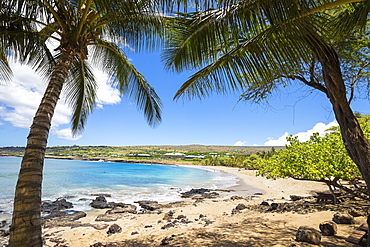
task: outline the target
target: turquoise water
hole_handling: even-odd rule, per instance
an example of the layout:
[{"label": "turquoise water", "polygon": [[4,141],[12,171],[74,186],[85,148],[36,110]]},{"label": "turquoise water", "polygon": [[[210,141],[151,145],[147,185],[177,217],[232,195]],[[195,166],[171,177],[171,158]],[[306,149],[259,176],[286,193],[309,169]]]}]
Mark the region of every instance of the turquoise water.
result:
[{"label": "turquoise water", "polygon": [[[132,203],[137,200],[156,200],[160,202],[171,202],[181,200],[180,193],[195,188],[225,189],[237,184],[238,178],[231,174],[190,167],[162,165],[139,164],[100,162],[95,162],[72,160],[46,159],[44,167],[43,194],[43,200],[54,200],[60,197],[68,197],[67,200],[73,202],[75,210],[82,210],[86,211],[92,209],[87,205],[96,197],[89,194],[104,193],[112,194],[112,197],[106,199],[109,201]],[[15,157],[0,157],[0,179],[2,188],[0,191],[0,211],[3,217],[7,218],[11,212],[15,186],[21,161],[21,158]],[[79,200],[83,198],[90,200]]]}]

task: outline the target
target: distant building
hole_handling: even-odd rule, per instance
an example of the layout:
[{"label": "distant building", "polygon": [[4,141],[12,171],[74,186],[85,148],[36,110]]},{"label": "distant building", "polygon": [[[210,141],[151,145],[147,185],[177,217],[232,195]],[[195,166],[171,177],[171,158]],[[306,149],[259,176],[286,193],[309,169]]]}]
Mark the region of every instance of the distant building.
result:
[{"label": "distant building", "polygon": [[176,157],[181,157],[186,155],[182,153],[167,153],[163,155],[167,156]]},{"label": "distant building", "polygon": [[187,159],[204,159],[204,156],[198,155],[200,156],[192,155],[188,155],[184,157]]},{"label": "distant building", "polygon": [[129,154],[128,157],[151,157],[151,155],[149,154]]}]

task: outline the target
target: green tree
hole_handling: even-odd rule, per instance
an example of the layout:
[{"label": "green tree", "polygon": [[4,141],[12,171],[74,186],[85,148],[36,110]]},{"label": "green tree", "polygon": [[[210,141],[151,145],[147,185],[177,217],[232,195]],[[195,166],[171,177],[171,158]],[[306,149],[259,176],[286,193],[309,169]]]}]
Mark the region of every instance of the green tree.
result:
[{"label": "green tree", "polygon": [[[274,156],[266,159],[259,159],[258,166],[262,168],[256,174],[270,178],[284,178],[288,177],[296,179],[324,182],[328,185],[331,192],[334,187],[339,188],[353,194],[358,193],[339,183],[340,180],[352,181],[362,177],[357,167],[348,155],[341,140],[340,132],[338,130],[328,133],[324,137],[320,137],[317,132],[313,134],[307,142],[300,142],[297,137],[287,137],[288,144],[286,145],[286,149],[278,150]],[[364,196],[362,198],[368,198]]]},{"label": "green tree", "polygon": [[[243,92],[242,99],[260,101],[265,99],[279,87],[299,82],[318,90],[327,96],[333,108],[347,152],[357,166],[370,190],[370,146],[350,106],[350,88],[346,85],[341,69],[341,58],[345,51],[339,48],[342,41],[348,41],[355,35],[363,36],[367,26],[370,7],[370,0],[359,1],[345,0],[332,1],[320,0],[304,0],[300,1],[286,0],[277,1],[265,0],[250,1],[232,0],[221,0],[213,5],[208,1],[199,1],[208,5],[195,13],[186,13],[176,18],[171,27],[172,31],[168,38],[166,50],[163,56],[167,68],[180,72],[186,69],[199,69],[181,86],[174,98],[181,97],[191,99],[195,97],[201,98],[214,93],[226,93],[230,91]],[[364,76],[361,72],[363,67],[356,68],[359,77]],[[362,56],[361,61],[369,60]]]},{"label": "green tree", "polygon": [[[13,247],[28,246],[42,246],[40,213],[41,203],[41,190],[44,156],[52,117],[62,89],[65,90],[68,100],[73,110],[72,121],[72,129],[75,134],[82,131],[88,114],[94,109],[96,97],[96,85],[91,64],[110,75],[109,81],[120,90],[121,94],[132,98],[143,112],[150,125],[154,125],[160,122],[161,105],[160,100],[154,90],[130,62],[121,49],[122,45],[128,45],[137,50],[149,50],[155,46],[162,31],[162,18],[150,1],[118,0],[107,1],[99,0],[79,0],[75,1],[59,0],[24,0],[18,1],[6,0],[1,2],[0,27],[1,46],[6,55],[30,64],[49,81],[46,91],[32,123],[16,187],[12,225],[10,232],[9,246]],[[45,44],[48,40],[58,44],[54,53],[48,50]]]}]

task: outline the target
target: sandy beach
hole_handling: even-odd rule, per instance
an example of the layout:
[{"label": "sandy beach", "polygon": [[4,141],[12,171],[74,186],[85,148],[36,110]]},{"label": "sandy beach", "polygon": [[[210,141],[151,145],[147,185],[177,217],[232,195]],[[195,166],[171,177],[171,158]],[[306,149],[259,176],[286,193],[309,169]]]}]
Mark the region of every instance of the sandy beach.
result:
[{"label": "sandy beach", "polygon": [[[119,214],[114,221],[94,221],[98,215],[103,214],[108,210],[100,209],[87,212],[87,216],[75,222],[62,225],[45,224],[44,229],[45,246],[68,246],[73,247],[96,246],[312,246],[309,244],[295,241],[295,235],[299,226],[308,226],[319,230],[319,223],[332,219],[335,210],[315,211],[311,213],[283,212],[261,212],[247,207],[257,207],[264,201],[268,203],[281,203],[289,201],[290,195],[310,196],[315,191],[323,191],[328,189],[324,183],[301,181],[290,179],[268,180],[264,178],[255,176],[255,171],[243,170],[225,167],[212,167],[212,168],[237,175],[240,179],[239,185],[232,188],[235,192],[221,193],[220,197],[202,200],[188,199],[181,203],[175,203],[161,208],[162,213],[155,213],[133,214],[129,213]],[[356,227],[365,222],[365,217],[356,217],[356,224],[338,224],[338,233],[334,236],[322,236],[321,246],[354,246],[344,240]],[[120,232],[112,234],[107,233],[109,227],[116,224],[121,228]],[[246,208],[236,211],[236,207],[242,203]]]}]

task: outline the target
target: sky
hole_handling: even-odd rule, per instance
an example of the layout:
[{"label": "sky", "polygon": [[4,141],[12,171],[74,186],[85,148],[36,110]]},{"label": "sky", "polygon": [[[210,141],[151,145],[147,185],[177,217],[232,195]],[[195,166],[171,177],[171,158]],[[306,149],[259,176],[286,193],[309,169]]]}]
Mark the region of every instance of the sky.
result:
[{"label": "sky", "polygon": [[[327,128],[336,124],[330,103],[324,94],[299,83],[281,89],[270,98],[268,103],[258,104],[250,102],[238,102],[239,93],[231,93],[227,95],[212,94],[209,98],[188,100],[173,100],[174,95],[181,85],[192,74],[188,72],[179,74],[166,71],[161,61],[159,53],[139,54],[128,52],[130,60],[154,88],[161,99],[163,104],[162,123],[154,129],[146,123],[144,116],[129,99],[120,97],[118,90],[106,83],[106,75],[101,71],[94,70],[98,83],[98,103],[96,108],[89,117],[84,130],[80,135],[73,137],[70,130],[70,121],[71,111],[62,96],[58,104],[53,120],[48,142],[48,146],[90,145],[95,146],[102,145],[117,146],[160,145],[189,145],[193,144],[210,145],[243,146],[282,146],[286,143],[285,137],[291,134],[298,136],[301,141],[306,141],[313,132],[323,133]],[[0,83],[0,147],[19,146],[25,146],[29,128],[46,86],[45,82],[27,66],[11,62],[14,74],[12,82]],[[352,109],[363,114],[370,114],[370,104],[368,100],[358,100],[353,102]]]}]

